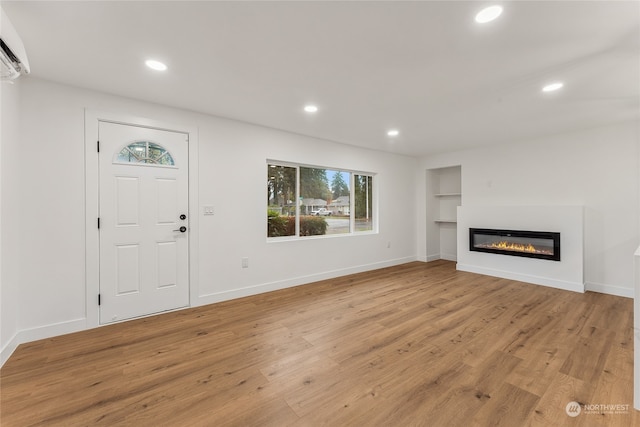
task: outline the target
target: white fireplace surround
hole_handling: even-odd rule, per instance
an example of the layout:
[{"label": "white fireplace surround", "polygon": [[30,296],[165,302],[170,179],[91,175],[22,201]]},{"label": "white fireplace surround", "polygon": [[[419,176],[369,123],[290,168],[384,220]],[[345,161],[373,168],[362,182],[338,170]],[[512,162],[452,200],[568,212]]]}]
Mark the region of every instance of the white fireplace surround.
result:
[{"label": "white fireplace surround", "polygon": [[[583,243],[583,228],[584,208],[580,206],[481,206],[465,205],[458,207],[457,218],[457,269],[461,270],[579,292],[584,292]],[[561,261],[556,261],[518,257],[490,253],[474,252],[469,250],[469,228],[479,228],[561,232],[560,242]]]}]

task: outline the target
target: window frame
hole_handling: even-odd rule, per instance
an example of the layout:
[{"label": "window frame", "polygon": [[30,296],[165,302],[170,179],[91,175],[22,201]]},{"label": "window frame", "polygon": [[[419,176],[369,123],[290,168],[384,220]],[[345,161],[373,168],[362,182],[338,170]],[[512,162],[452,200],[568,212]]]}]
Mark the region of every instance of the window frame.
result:
[{"label": "window frame", "polygon": [[[148,140],[135,140],[135,141],[122,145],[120,149],[113,156],[112,163],[118,165],[126,165],[141,166],[165,168],[171,168],[175,169],[178,168],[174,157],[169,150],[162,145],[156,142]],[[129,151],[133,157],[137,159],[135,152],[134,154],[135,148],[132,150],[130,147],[140,143],[145,143],[145,154],[148,154],[151,148],[151,144],[155,150],[156,146],[165,152],[157,158],[159,159],[165,156],[171,160],[171,164],[164,164],[156,162],[155,159],[149,157],[145,157],[137,161],[120,161],[118,160],[121,154],[125,149]],[[151,162],[147,161],[143,162],[140,160],[151,160]]]},{"label": "window frame", "polygon": [[[379,234],[379,222],[378,218],[379,214],[378,177],[378,173],[353,169],[339,168],[328,166],[323,166],[268,159],[266,161],[267,172],[272,165],[278,167],[287,167],[294,168],[296,172],[295,207],[295,234],[287,236],[266,236],[267,242],[293,241],[321,239],[328,238],[336,238]],[[349,173],[349,232],[345,233],[316,235],[308,236],[300,236],[300,219],[301,215],[300,196],[301,185],[300,178],[300,168],[322,169]],[[371,194],[373,199],[371,207],[372,219],[371,230],[356,231],[355,186],[355,175],[366,176],[371,177]],[[267,195],[266,208],[269,209],[269,198]],[[268,223],[265,228],[268,230]]]}]

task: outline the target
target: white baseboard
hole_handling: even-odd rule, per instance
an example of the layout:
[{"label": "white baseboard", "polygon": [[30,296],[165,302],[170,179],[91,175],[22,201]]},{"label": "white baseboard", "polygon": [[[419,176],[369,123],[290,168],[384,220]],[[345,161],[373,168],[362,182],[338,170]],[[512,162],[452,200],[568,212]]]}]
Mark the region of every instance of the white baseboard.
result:
[{"label": "white baseboard", "polygon": [[585,290],[590,291],[612,295],[630,298],[634,298],[634,288],[629,288],[611,285],[601,284],[589,282],[585,282]]},{"label": "white baseboard", "polygon": [[585,292],[585,286],[581,283],[564,281],[550,278],[517,273],[506,271],[462,264],[458,263],[456,267],[457,270],[475,273],[519,281],[571,291],[583,293]]},{"label": "white baseboard", "polygon": [[244,288],[225,291],[198,296],[197,306],[205,305],[263,293],[302,285],[314,282],[373,270],[402,264],[419,260],[415,256],[411,256],[377,263],[369,264],[329,271],[317,274],[306,276],[302,276],[290,279],[250,286]]},{"label": "white baseboard", "polygon": [[17,332],[7,344],[0,351],[0,367],[6,362],[20,344],[75,332],[81,331],[87,329],[86,319],[83,318],[35,328],[24,330]]},{"label": "white baseboard", "polygon": [[455,254],[443,254],[445,253],[441,254],[440,259],[451,261],[457,261],[457,255]]},{"label": "white baseboard", "polygon": [[439,260],[457,261],[457,255],[455,254],[446,254],[442,253],[444,254],[435,254],[429,255],[425,257],[421,257],[424,259],[419,259],[419,261],[429,262]]},{"label": "white baseboard", "polygon": [[0,351],[0,366],[1,368],[13,353],[19,344],[17,340],[17,334],[15,334],[9,341]]}]

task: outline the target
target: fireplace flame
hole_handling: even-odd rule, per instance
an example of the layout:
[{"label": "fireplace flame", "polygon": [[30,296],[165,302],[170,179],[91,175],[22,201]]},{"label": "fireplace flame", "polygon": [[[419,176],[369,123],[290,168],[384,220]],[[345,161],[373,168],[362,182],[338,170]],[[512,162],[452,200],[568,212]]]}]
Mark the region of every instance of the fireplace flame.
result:
[{"label": "fireplace flame", "polygon": [[487,247],[494,249],[507,250],[532,253],[537,253],[538,251],[533,245],[529,244],[520,244],[511,242],[503,241],[498,242],[493,242]]}]

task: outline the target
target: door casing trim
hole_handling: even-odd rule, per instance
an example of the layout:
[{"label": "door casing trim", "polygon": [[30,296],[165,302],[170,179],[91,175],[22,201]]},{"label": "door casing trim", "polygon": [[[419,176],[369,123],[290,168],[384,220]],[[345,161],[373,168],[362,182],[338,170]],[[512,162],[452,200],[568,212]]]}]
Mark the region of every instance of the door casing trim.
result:
[{"label": "door casing trim", "polygon": [[198,167],[199,163],[198,142],[198,128],[194,125],[170,123],[127,114],[108,112],[85,109],[85,223],[85,286],[86,300],[85,305],[86,329],[102,326],[99,319],[99,309],[98,302],[100,269],[99,232],[97,226],[97,219],[99,215],[99,175],[97,145],[99,130],[99,122],[107,122],[184,133],[188,135],[189,170],[188,175],[189,199],[189,307],[197,305],[199,287],[198,282],[199,214]]}]

